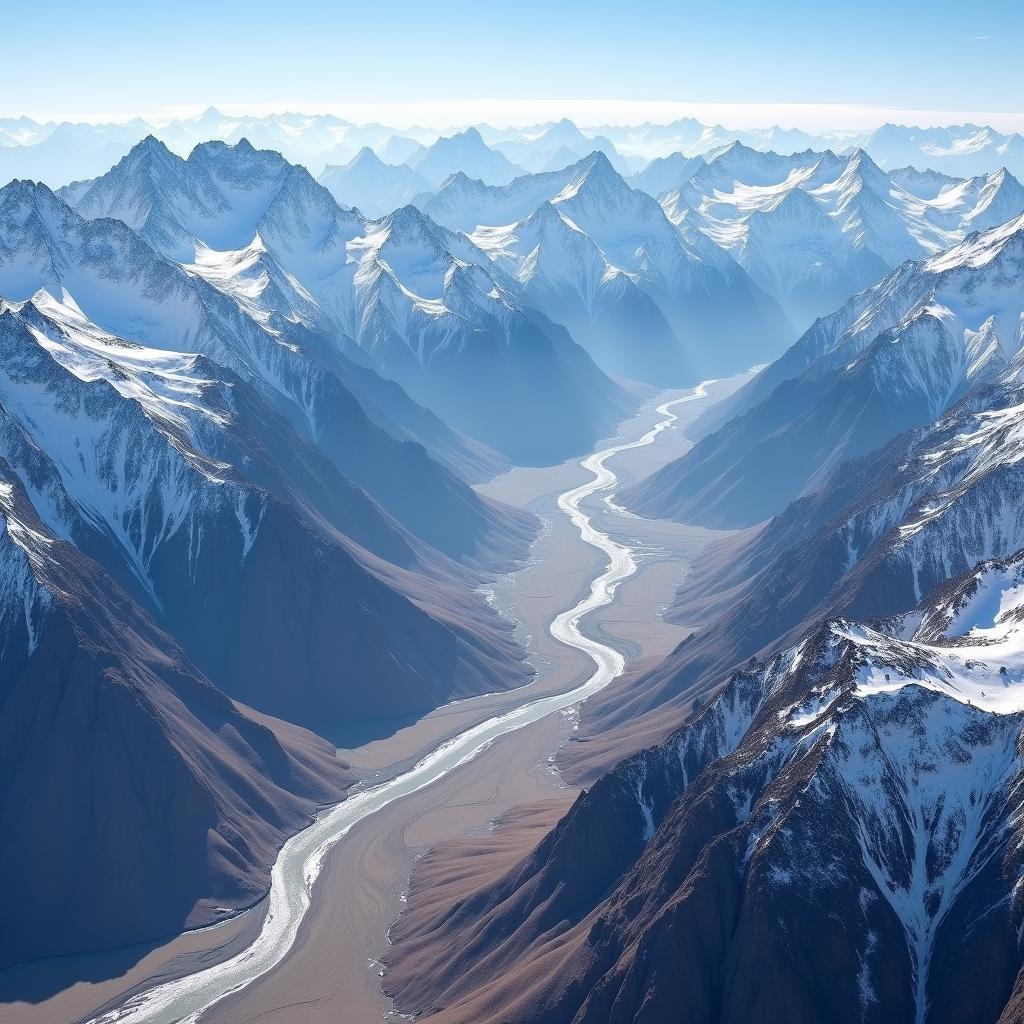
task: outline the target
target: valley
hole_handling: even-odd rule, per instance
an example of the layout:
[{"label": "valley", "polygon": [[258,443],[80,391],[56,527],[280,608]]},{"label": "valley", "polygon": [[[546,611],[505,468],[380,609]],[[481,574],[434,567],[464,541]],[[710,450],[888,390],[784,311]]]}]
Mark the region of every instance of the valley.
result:
[{"label": "valley", "polygon": [[[571,795],[549,766],[556,752],[573,734],[570,710],[629,666],[662,656],[683,634],[675,626],[652,632],[649,618],[672,597],[676,576],[707,539],[703,532],[622,519],[611,500],[620,481],[666,461],[687,444],[675,422],[688,423],[707,402],[739,386],[743,377],[664,400],[649,400],[640,415],[621,429],[626,439],[583,460],[547,470],[516,470],[486,486],[485,491],[542,517],[545,526],[527,565],[494,585],[495,603],[516,620],[538,670],[536,680],[524,689],[450,704],[388,738],[340,752],[360,781],[343,804],[285,845],[274,868],[271,895],[237,921],[186,936],[151,954],[130,972],[130,998],[110,997],[112,1009],[95,1015],[81,1012],[88,1003],[123,989],[124,980],[113,980],[17,1009],[3,1019],[28,1024],[65,1012],[100,1021],[177,1021],[203,1010],[201,1020],[233,1019],[251,1003],[279,1002],[283,1020],[295,1004],[286,997],[322,975],[325,950],[351,949],[350,969],[343,982],[332,968],[330,994],[319,1000],[301,1000],[308,1013],[317,1004],[328,1020],[340,1001],[364,1000],[367,1012],[386,1014],[372,962],[384,952],[377,942],[399,907],[397,900],[416,853],[440,838],[477,831],[521,803],[537,802],[543,819],[553,823]],[[357,902],[327,898],[335,890],[361,893]],[[151,988],[145,977],[171,977]],[[564,611],[581,590],[586,596]],[[514,731],[515,744],[501,738]]]},{"label": "valley", "polygon": [[[0,1024],[772,1024],[1021,1024],[1024,1004],[1024,113],[1010,110],[1016,12],[989,26],[984,4],[948,18],[835,14],[740,5],[710,33],[707,12],[620,10],[549,8],[528,41],[498,6],[470,17],[394,4],[401,45],[381,46],[381,10],[323,5],[315,21],[266,7],[225,23],[232,0],[203,12],[208,35],[182,0],[173,33],[147,8],[114,31],[104,11],[58,11],[47,74],[21,74],[56,109],[0,110],[0,875],[9,881],[0,922]],[[628,66],[628,94],[685,85],[799,93],[796,104],[605,99]],[[524,82],[525,55],[591,96],[572,100],[490,98],[497,81]],[[130,63],[167,35],[186,74],[169,84],[161,58],[133,76]],[[0,76],[23,64],[36,26],[18,9]],[[946,111],[888,107],[910,73]],[[871,101],[808,103],[808,81]],[[850,52],[872,52],[886,75],[853,74]],[[117,69],[116,117],[95,102]],[[247,100],[210,106],[218,79]],[[141,105],[153,78],[168,89],[152,110]],[[620,29],[593,52],[586,41],[615,21]]]}]

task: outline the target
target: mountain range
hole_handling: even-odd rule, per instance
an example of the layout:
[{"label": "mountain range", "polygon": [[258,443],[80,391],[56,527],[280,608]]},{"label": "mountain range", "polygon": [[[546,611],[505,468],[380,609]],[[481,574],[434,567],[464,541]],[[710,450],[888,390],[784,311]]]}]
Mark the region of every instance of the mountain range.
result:
[{"label": "mountain range", "polygon": [[[209,110],[193,122],[176,122],[159,131],[184,155],[204,133],[241,141],[245,130],[320,169],[325,163],[304,146],[364,142],[344,163],[327,162],[319,177],[343,208],[357,207],[365,217],[377,219],[413,203],[450,229],[505,228],[509,233],[544,200],[554,201],[576,167],[597,152],[630,186],[656,198],[701,267],[682,281],[672,267],[650,266],[650,251],[644,243],[624,252],[604,231],[584,230],[594,245],[566,233],[542,213],[517,242],[500,250],[506,270],[526,281],[535,305],[566,326],[612,373],[628,375],[629,361],[619,350],[641,337],[652,350],[637,377],[665,382],[699,368],[677,351],[690,335],[704,336],[710,324],[726,332],[725,349],[772,356],[800,330],[904,260],[943,250],[972,231],[997,225],[1024,209],[1024,190],[1013,174],[1013,140],[1003,138],[970,164],[917,159],[917,168],[893,161],[893,147],[878,147],[901,133],[892,128],[858,138],[772,132],[728,134],[679,122],[671,127],[584,133],[568,119],[518,131],[469,128],[446,136],[413,130],[406,147],[394,148],[401,136],[378,125],[361,129],[335,118],[228,118]],[[71,146],[65,135],[91,139],[88,126],[34,126],[21,119],[6,125],[0,159],[16,160],[50,141],[66,156]],[[95,130],[96,162],[109,162],[113,150],[146,126],[135,122]],[[553,264],[571,264],[538,275],[525,263],[540,229],[565,237],[545,239]],[[459,195],[464,179],[511,190],[513,199],[491,196],[489,204]],[[735,294],[746,293],[730,324],[722,325],[721,278]],[[644,169],[621,152],[653,145],[658,138],[665,148]],[[909,128],[904,134],[930,153],[942,147]],[[61,192],[73,205],[87,184],[81,179]],[[966,152],[968,148],[950,128],[945,144]],[[241,248],[214,237],[210,246],[218,251]],[[751,340],[752,318],[762,323],[759,345]],[[765,306],[762,292],[781,306],[783,315]],[[350,316],[336,327],[357,335]],[[702,372],[717,374],[733,367],[706,365]],[[387,162],[370,147],[392,147]],[[949,176],[957,169],[979,171],[965,178]],[[479,263],[479,254],[462,252],[456,256]],[[741,281],[733,262],[746,272],[751,282]],[[415,394],[417,385],[405,378],[401,382]],[[700,306],[719,307],[710,317]],[[810,148],[825,141],[835,149]],[[655,218],[646,212],[646,232]]]},{"label": "mountain range", "polygon": [[[273,149],[319,174],[326,165],[345,165],[367,146],[391,165],[424,158],[421,151],[443,138],[472,132],[495,154],[529,173],[557,169],[596,150],[604,153],[622,174],[641,172],[647,164],[677,153],[686,158],[713,155],[737,141],[754,150],[791,155],[809,149],[849,153],[861,147],[886,171],[909,167],[961,177],[974,177],[1004,167],[1018,177],[1024,176],[1024,141],[1019,133],[1002,133],[989,126],[968,123],[941,127],[917,127],[889,124],[867,131],[807,131],[776,126],[762,129],[731,128],[683,118],[664,124],[578,126],[568,119],[528,126],[501,128],[486,124],[441,130],[416,126],[400,128],[373,123],[357,124],[336,115],[311,115],[294,112],[259,116],[226,114],[211,107],[195,116],[154,124],[138,118],[122,123],[38,122],[26,117],[0,118],[0,179],[32,176],[55,187],[101,173],[148,134],[155,134],[175,152],[186,157],[195,145],[216,139],[233,145],[246,137],[255,147]],[[495,166],[506,166],[492,156],[487,158]]]},{"label": "mountain range", "polygon": [[[164,255],[207,283],[269,329],[274,351],[267,358],[291,362],[290,345],[315,355],[314,363],[334,370],[338,355],[380,371],[454,427],[517,462],[560,460],[608,431],[628,406],[628,398],[597,369],[566,332],[523,302],[519,289],[466,236],[446,231],[409,205],[374,221],[340,204],[303,169],[273,152],[255,150],[244,141],[231,148],[218,142],[197,147],[185,161],[149,137],[103,177],[62,192],[79,213],[91,219],[115,217],[129,225]],[[527,400],[541,381],[552,401],[533,407]],[[309,396],[290,395],[292,402],[308,403]]]},{"label": "mountain range", "polygon": [[1024,301],[1017,274],[1024,251],[1024,215],[972,236],[950,250],[917,262],[908,262],[816,323],[785,355],[765,369],[715,414],[716,421],[728,412],[732,418],[700,439],[690,452],[640,485],[629,498],[636,508],[715,526],[748,526],[777,513],[803,492],[816,488],[842,461],[875,450],[905,430],[934,420],[972,389],[992,381],[1014,364],[1022,345],[1020,326]]},{"label": "mountain range", "polygon": [[[522,632],[487,599],[489,584],[525,563],[544,523],[477,486],[517,466],[530,482],[577,478],[577,460],[619,436],[622,421],[708,379],[751,371],[743,384],[672,434],[679,455],[605,500],[604,509],[708,530],[662,614],[687,637],[663,658],[635,662],[587,701],[551,763],[581,793],[538,842],[509,841],[500,870],[450,869],[440,887],[418,859],[401,916],[391,929],[382,982],[398,1013],[443,1022],[827,1021],[1012,1024],[1024,1003],[1020,781],[1024,768],[1024,189],[1017,179],[1019,139],[975,127],[819,136],[779,129],[738,133],[692,121],[582,130],[568,119],[524,128],[405,129],[293,114],[235,119],[213,111],[165,125],[42,125],[25,118],[0,121],[0,167],[40,168],[60,189],[20,176],[0,189],[0,810],[8,893],[0,966],[134,946],[215,923],[260,899],[281,843],[359,781],[337,747],[380,737],[451,701],[514,689],[533,678]],[[661,548],[630,540],[637,554],[673,571]]]},{"label": "mountain range", "polygon": [[[676,229],[651,195],[630,187],[600,151],[561,170],[521,176],[505,187],[490,186],[462,174],[452,176],[439,190],[421,202],[422,211],[445,227],[467,233],[470,240],[519,283],[528,298],[553,319],[566,325],[606,371],[665,385],[738,370],[781,349],[791,330],[779,307],[747,277],[740,265],[698,231]],[[717,344],[713,347],[702,343],[713,327]]]},{"label": "mountain range", "polygon": [[934,173],[884,172],[862,149],[845,156],[810,150],[790,156],[755,151],[736,142],[702,166],[689,161],[676,169],[686,177],[661,195],[662,204],[674,223],[695,226],[733,256],[765,291],[777,298],[793,321],[803,328],[906,260],[942,251],[971,232],[997,226],[1024,211],[1024,187],[1003,168],[972,179],[954,179]]},{"label": "mountain range", "polygon": [[[862,149],[845,155],[811,150],[785,156],[734,143],[707,158],[675,155],[655,160],[645,171],[624,177],[599,164],[594,153],[558,169],[519,177],[504,188],[477,184],[472,174],[458,174],[434,192],[407,167],[385,165],[367,149],[351,169],[334,169],[322,178],[340,199],[365,204],[367,195],[414,202],[443,225],[471,233],[475,241],[525,282],[533,300],[553,318],[565,323],[613,372],[629,374],[629,353],[615,350],[636,345],[637,334],[652,348],[677,349],[671,334],[703,333],[706,323],[672,323],[672,302],[695,306],[694,290],[704,290],[714,302],[717,284],[688,282],[672,289],[679,294],[656,302],[661,316],[630,285],[651,293],[651,267],[638,272],[632,252],[615,254],[606,213],[594,214],[580,236],[578,218],[553,218],[539,205],[546,200],[565,213],[568,197],[559,195],[587,167],[613,185],[608,204],[625,223],[644,223],[642,259],[648,259],[650,242],[665,230],[658,217],[623,185],[656,198],[695,259],[724,268],[720,248],[745,270],[756,287],[777,301],[790,321],[803,328],[904,261],[941,251],[972,232],[996,226],[1024,211],[1024,187],[1003,168],[968,180],[909,168],[884,173]],[[671,362],[663,357],[647,367],[648,378],[671,381]],[[742,291],[734,267],[726,275],[733,294]],[[738,316],[737,333],[749,333],[749,325]],[[781,330],[769,326],[766,340]],[[711,239],[717,248],[710,251],[703,238]]]},{"label": "mountain range", "polygon": [[[300,729],[299,722],[327,735],[428,710],[454,697],[519,685],[531,676],[512,631],[477,591],[480,582],[524,556],[535,528],[533,518],[478,496],[457,474],[457,465],[487,476],[504,466],[501,456],[455,433],[373,370],[336,352],[285,303],[306,293],[285,271],[247,291],[200,264],[209,243],[260,245],[247,230],[258,222],[279,245],[302,197],[312,195],[338,221],[347,216],[305,172],[244,146],[197,151],[194,174],[175,183],[160,173],[177,159],[153,141],[134,152],[135,167],[73,197],[91,214],[86,219],[43,185],[16,181],[0,189],[0,448],[3,461],[3,727],[5,732],[4,821],[27,840],[3,862],[20,873],[31,853],[39,798],[65,811],[65,834],[79,853],[72,860],[55,854],[43,880],[10,901],[3,962],[133,943],[208,922],[259,897],[277,847],[321,805],[338,799],[351,779],[330,745]],[[76,931],[45,928],[83,876],[96,903]],[[117,838],[141,829],[155,853],[126,860]],[[112,804],[100,831],[74,780]],[[138,893],[120,913],[103,913],[113,887]],[[115,197],[129,222],[111,218]],[[406,434],[392,436],[370,414]],[[288,192],[296,175],[307,192]],[[181,812],[152,814],[165,803]],[[439,455],[410,439],[421,435]]]},{"label": "mountain range", "polygon": [[[553,830],[481,885],[435,870],[413,880],[406,910],[393,927],[384,984],[398,1010],[445,1023],[493,1017],[513,1022],[685,1020],[696,1021],[965,1021],[1005,1024],[1018,1019],[1022,981],[1019,807],[1022,737],[1024,526],[1022,487],[1021,218],[1017,217],[925,259],[907,262],[827,317],[717,410],[691,450],[624,494],[625,503],[644,514],[748,527],[712,541],[689,568],[668,615],[691,633],[663,662],[625,677],[583,707],[578,736],[559,756],[564,770],[587,787]],[[427,879],[442,879],[450,897],[426,891]]]}]

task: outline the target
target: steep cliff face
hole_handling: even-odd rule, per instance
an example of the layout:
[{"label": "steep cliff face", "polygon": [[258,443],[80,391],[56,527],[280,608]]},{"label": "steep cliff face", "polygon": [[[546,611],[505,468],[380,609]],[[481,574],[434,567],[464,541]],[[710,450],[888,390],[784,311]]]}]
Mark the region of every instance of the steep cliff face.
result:
[{"label": "steep cliff face", "polygon": [[466,897],[447,914],[424,922],[413,910],[392,929],[395,947],[385,984],[401,1006],[431,1011],[440,1022],[477,1020],[481,1011],[508,1021],[958,1021],[994,1022],[1010,1010],[1022,955],[1017,938],[1024,911],[1016,895],[1022,870],[1019,828],[1024,679],[1021,601],[1024,559],[988,562],[941,587],[912,612],[867,626],[833,619],[767,662],[750,664],[664,743],[631,757],[583,794],[553,832],[497,885]]},{"label": "steep cliff face", "polygon": [[927,426],[905,434],[868,456],[844,463],[815,490],[795,502],[761,529],[748,531],[711,546],[696,561],[669,616],[695,626],[694,635],[634,685],[605,691],[583,709],[582,725],[591,734],[648,719],[654,738],[668,730],[672,715],[681,713],[695,694],[752,655],[771,652],[796,639],[821,619],[841,614],[864,618],[892,614],[920,600],[922,595],[983,559],[1008,556],[1024,545],[1024,522],[1020,510],[1021,393],[1019,356],[1007,365],[996,382],[973,390],[946,415]]},{"label": "steep cliff face", "polygon": [[9,466],[0,464],[0,621],[5,639],[0,658],[0,827],[9,838],[0,857],[6,876],[19,880],[6,899],[0,962],[5,965],[38,957],[123,946],[216,921],[226,912],[253,903],[265,890],[278,847],[322,805],[340,799],[352,778],[329,744],[294,726],[253,715],[215,689],[176,642],[93,561],[50,532],[40,520]]}]

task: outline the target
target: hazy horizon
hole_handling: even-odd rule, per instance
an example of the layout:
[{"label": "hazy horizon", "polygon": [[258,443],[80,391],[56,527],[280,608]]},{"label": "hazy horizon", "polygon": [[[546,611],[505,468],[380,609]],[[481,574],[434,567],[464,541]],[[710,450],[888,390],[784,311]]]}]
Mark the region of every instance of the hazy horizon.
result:
[{"label": "hazy horizon", "polygon": [[486,123],[497,128],[523,128],[568,118],[584,129],[610,125],[633,126],[647,122],[662,124],[689,117],[706,124],[741,130],[778,127],[816,133],[869,131],[888,123],[910,127],[933,128],[972,123],[1007,132],[1024,132],[1024,111],[991,111],[960,109],[937,109],[847,104],[749,103],[708,103],[659,100],[580,99],[540,100],[479,100],[389,102],[385,103],[284,101],[259,103],[195,103],[87,114],[70,110],[33,110],[17,107],[0,107],[0,119],[28,118],[39,123],[123,124],[140,119],[158,128],[174,121],[196,118],[212,107],[227,117],[265,117],[288,114],[307,116],[334,116],[357,125],[379,123],[400,129],[418,127],[440,132]]},{"label": "hazy horizon", "polygon": [[[1024,19],[1020,6],[1002,1],[937,11],[931,2],[913,0],[897,6],[866,0],[855,11],[801,0],[779,8],[738,0],[725,11],[655,1],[638,8],[601,1],[550,6],[535,0],[481,14],[476,4],[455,0],[441,12],[409,0],[388,4],[386,25],[375,6],[306,0],[296,7],[257,1],[215,5],[183,0],[173,8],[135,7],[116,0],[98,18],[92,9],[58,2],[46,20],[26,5],[7,11],[5,26],[11,41],[0,73],[4,110],[79,120],[105,120],[210,106],[238,109],[363,110],[369,120],[397,109],[416,121],[431,113],[445,124],[493,118],[514,121],[549,118],[552,108],[593,123],[626,117],[662,119],[666,108],[723,111],[709,118],[720,121],[745,109],[767,120],[822,127],[822,110],[839,119],[827,127],[865,127],[864,117],[883,122],[900,110],[911,120],[1012,119],[1013,126],[1024,126],[1024,95],[1017,70]],[[112,73],[97,74],[97,54]],[[22,112],[12,99],[29,95]],[[40,54],[51,71],[41,75]]]}]

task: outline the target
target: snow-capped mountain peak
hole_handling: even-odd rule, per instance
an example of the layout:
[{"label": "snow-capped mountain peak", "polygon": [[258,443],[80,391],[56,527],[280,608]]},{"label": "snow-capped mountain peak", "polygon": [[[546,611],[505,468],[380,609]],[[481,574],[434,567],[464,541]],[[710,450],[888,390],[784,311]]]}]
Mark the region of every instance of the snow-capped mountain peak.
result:
[{"label": "snow-capped mountain peak", "polygon": [[439,230],[415,207],[408,205],[395,211],[370,227],[365,235],[350,244],[350,251],[359,254],[362,260],[369,254],[373,260],[385,265],[392,274],[407,285],[411,293],[423,298],[438,299],[443,294],[444,280],[452,259]]},{"label": "snow-capped mountain peak", "polygon": [[981,232],[974,233],[959,244],[946,251],[928,259],[924,264],[924,270],[935,273],[941,273],[962,268],[981,268],[1000,256],[1007,247],[1020,247],[1024,238],[1024,213],[994,228]]},{"label": "snow-capped mountain peak", "polygon": [[570,118],[563,118],[549,126],[539,135],[535,137],[535,141],[543,142],[553,147],[569,146],[588,141],[586,137]]},{"label": "snow-capped mountain peak", "polygon": [[[369,146],[364,146],[359,151],[348,163],[344,165],[348,170],[357,169],[368,171],[378,171],[383,167],[387,166],[377,153]],[[330,165],[325,171],[330,169]]]},{"label": "snow-capped mountain peak", "polygon": [[552,200],[556,204],[565,203],[582,195],[586,196],[592,202],[613,202],[631,190],[615,170],[606,155],[596,150],[583,160],[574,176]]},{"label": "snow-capped mountain peak", "polygon": [[448,137],[442,137],[422,152],[417,152],[408,158],[407,165],[437,186],[459,170],[465,171],[470,177],[480,179],[492,184],[502,185],[511,181],[522,171],[499,151],[489,148],[477,129],[472,127]]}]

